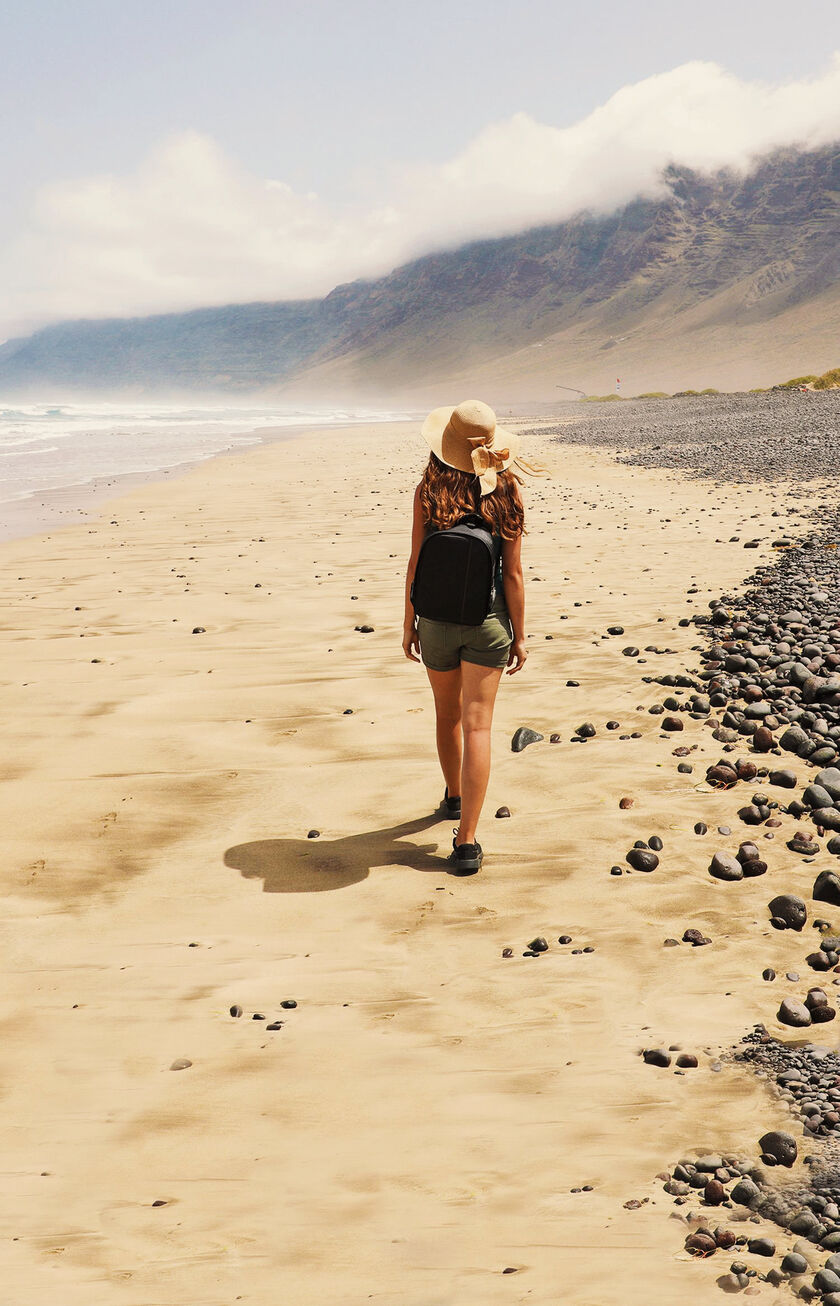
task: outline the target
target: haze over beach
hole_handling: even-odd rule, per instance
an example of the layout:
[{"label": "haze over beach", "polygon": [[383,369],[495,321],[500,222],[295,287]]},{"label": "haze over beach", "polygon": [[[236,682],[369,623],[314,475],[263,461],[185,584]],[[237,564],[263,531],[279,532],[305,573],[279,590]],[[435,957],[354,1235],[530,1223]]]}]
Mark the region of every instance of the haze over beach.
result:
[{"label": "haze over beach", "polygon": [[[133,0],[34,3],[1,16],[4,188],[0,211],[0,669],[5,757],[0,798],[4,906],[0,1277],[14,1306],[227,1306],[231,1302],[461,1306],[715,1303],[726,1294],[840,1306],[840,508],[840,58],[828,3],[708,5],[685,14],[660,1],[566,12],[547,1],[406,5]],[[526,611],[521,674],[501,677],[475,875],[465,761],[462,814],[447,815],[428,677],[400,648],[414,491],[429,456],[427,413],[472,395],[492,406],[504,437],[465,464],[500,484],[515,452],[548,475],[524,478]],[[516,569],[503,545],[503,593]]]}]

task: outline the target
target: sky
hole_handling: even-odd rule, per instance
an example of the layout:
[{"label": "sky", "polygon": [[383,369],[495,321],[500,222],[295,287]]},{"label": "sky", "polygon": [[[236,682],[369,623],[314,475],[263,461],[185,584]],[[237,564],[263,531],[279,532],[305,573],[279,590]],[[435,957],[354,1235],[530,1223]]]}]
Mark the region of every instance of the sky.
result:
[{"label": "sky", "polygon": [[840,138],[840,55],[834,49],[836,1],[708,0],[689,9],[667,0],[574,0],[424,0],[237,0],[30,0],[0,9],[0,158],[0,339],[66,318],[133,315],[217,304],[321,295],[342,281],[380,273],[423,253],[568,217],[584,209],[604,213],[638,195],[662,193],[661,171],[672,160],[702,169],[748,168],[753,159],[778,145],[817,146]]}]

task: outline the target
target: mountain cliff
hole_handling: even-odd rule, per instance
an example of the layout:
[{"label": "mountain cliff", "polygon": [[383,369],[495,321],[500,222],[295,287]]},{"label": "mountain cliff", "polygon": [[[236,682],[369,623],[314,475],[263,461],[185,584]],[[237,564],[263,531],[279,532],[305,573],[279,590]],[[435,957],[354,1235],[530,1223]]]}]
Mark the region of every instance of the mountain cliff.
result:
[{"label": "mountain cliff", "polygon": [[676,166],[667,171],[663,198],[638,200],[607,216],[581,215],[567,222],[420,258],[379,279],[341,285],[322,300],[238,305],[134,319],[66,322],[0,346],[0,388],[9,393],[79,390],[319,394],[426,394],[442,384],[481,382],[509,398],[554,396],[559,384],[605,391],[620,375],[624,394],[650,387],[759,385],[799,371],[821,371],[836,363],[840,305],[840,146],[813,152],[782,152],[762,160],[750,174],[703,176]]}]

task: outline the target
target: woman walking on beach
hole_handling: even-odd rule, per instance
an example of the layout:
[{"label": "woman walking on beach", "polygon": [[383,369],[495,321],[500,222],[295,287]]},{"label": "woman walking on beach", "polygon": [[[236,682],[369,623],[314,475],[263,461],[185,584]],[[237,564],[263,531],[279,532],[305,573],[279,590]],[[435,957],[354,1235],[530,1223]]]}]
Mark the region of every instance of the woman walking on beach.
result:
[{"label": "woman walking on beach", "polygon": [[[519,490],[520,479],[510,468],[512,464],[531,473],[536,470],[518,459],[519,437],[498,427],[492,408],[476,400],[432,411],[421,430],[432,452],[414,496],[412,542],[406,577],[403,648],[406,658],[425,664],[435,701],[437,750],[446,787],[442,806],[450,817],[459,818],[449,862],[457,874],[472,874],[479,870],[484,856],[475,832],[490,777],[490,735],[495,699],[503,671],[511,675],[522,669],[527,658],[524,627],[524,582],[520,555],[525,516]],[[454,615],[462,620],[438,620],[426,613]]]}]

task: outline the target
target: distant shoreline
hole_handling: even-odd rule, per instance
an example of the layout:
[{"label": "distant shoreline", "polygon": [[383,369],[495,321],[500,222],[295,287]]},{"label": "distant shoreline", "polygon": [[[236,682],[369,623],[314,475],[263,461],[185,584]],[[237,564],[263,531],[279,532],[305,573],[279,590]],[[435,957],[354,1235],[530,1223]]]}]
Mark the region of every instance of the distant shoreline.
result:
[{"label": "distant shoreline", "polygon": [[[227,448],[204,455],[188,458],[174,466],[146,471],[104,475],[83,483],[72,484],[40,492],[0,505],[0,543],[39,535],[57,528],[77,524],[87,516],[96,516],[108,504],[144,485],[177,479],[196,467],[219,458],[244,456],[267,445],[327,431],[350,429],[359,425],[359,420],[320,425],[316,424],[282,427],[269,427],[255,434],[253,441],[240,447]],[[364,424],[375,424],[373,419],[365,418]]]}]

